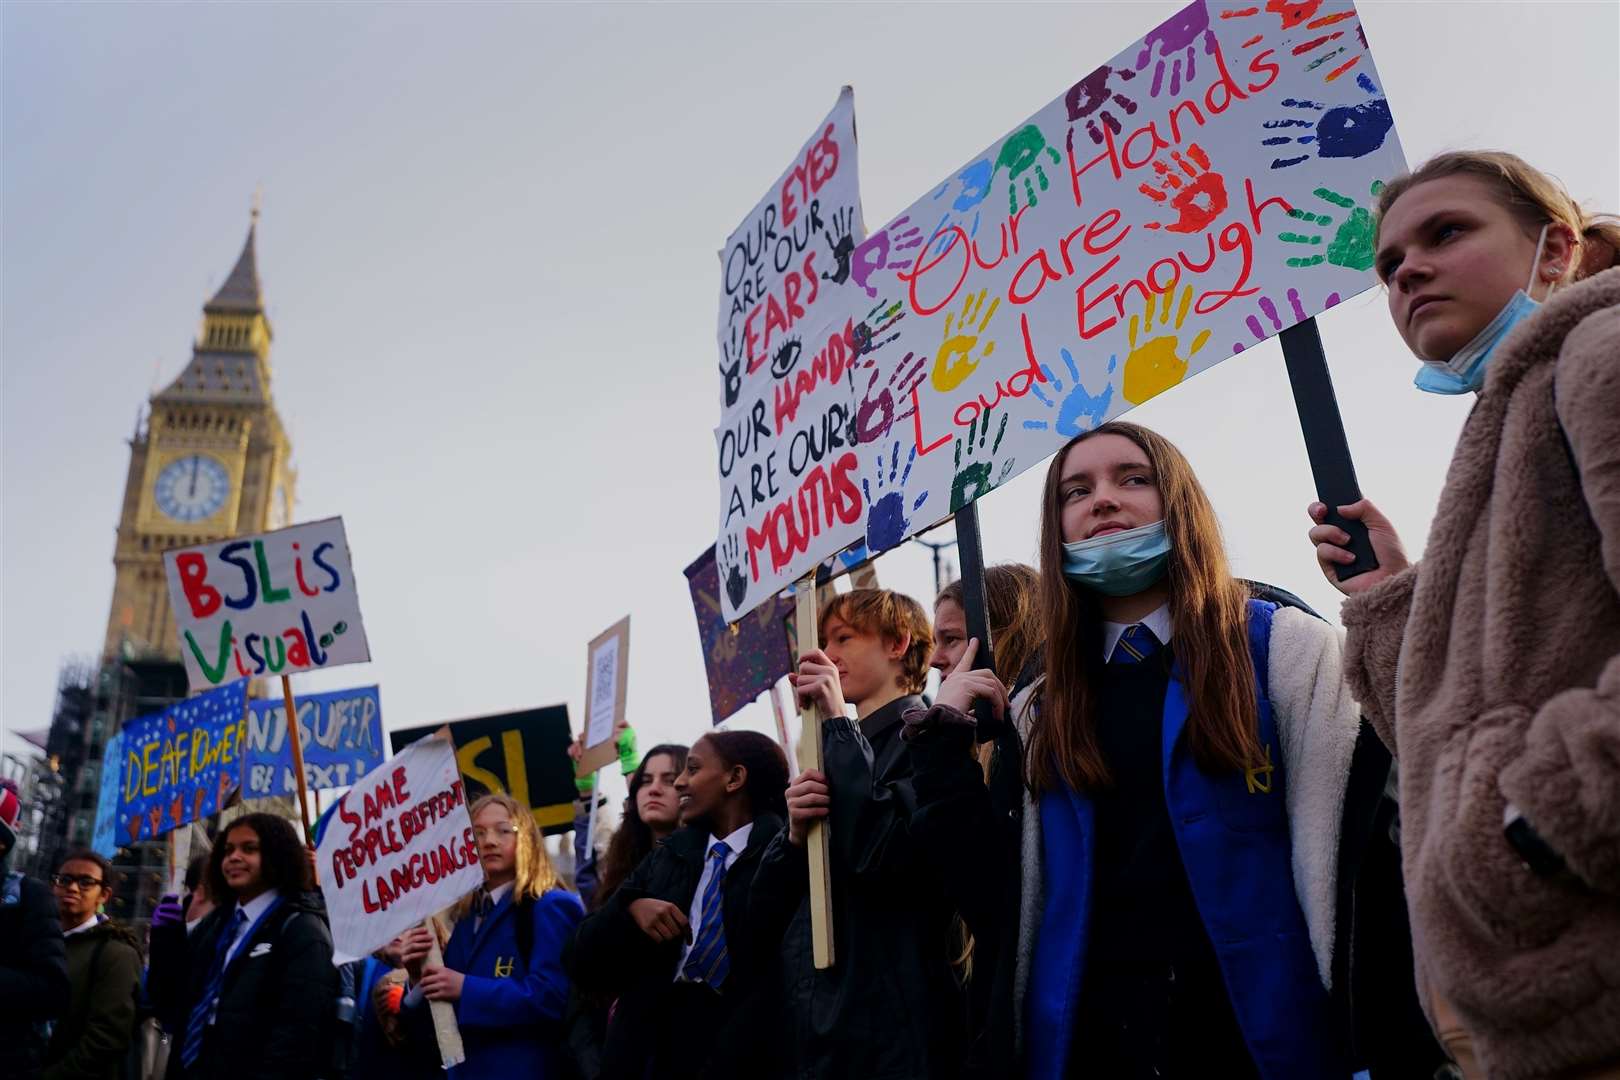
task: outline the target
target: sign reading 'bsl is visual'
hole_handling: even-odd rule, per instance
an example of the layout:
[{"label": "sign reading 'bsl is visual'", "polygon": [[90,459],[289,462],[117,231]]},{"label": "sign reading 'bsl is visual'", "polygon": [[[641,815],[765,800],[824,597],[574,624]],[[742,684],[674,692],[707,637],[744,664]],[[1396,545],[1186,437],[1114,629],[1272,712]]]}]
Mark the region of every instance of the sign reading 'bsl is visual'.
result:
[{"label": "sign reading 'bsl is visual'", "polygon": [[192,689],[215,686],[238,679],[296,673],[370,660],[342,519],[333,518],[257,535],[164,552],[164,561],[183,657]]}]

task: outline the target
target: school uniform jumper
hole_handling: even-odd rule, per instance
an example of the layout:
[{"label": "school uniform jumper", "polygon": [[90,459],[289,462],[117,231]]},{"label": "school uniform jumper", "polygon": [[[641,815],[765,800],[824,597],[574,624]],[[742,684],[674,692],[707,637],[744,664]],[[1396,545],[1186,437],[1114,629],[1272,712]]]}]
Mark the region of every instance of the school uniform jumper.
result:
[{"label": "school uniform jumper", "polygon": [[[1032,1080],[1117,1075],[1120,1061],[1158,1065],[1170,1076],[1200,1060],[1223,1075],[1256,1075],[1270,1079],[1349,1077],[1342,1026],[1331,1008],[1341,821],[1361,722],[1338,674],[1339,639],[1334,629],[1300,611],[1251,600],[1248,630],[1258,687],[1259,734],[1270,764],[1244,774],[1206,775],[1192,760],[1184,739],[1188,703],[1169,650],[1110,680],[1115,707],[1151,721],[1134,732],[1106,722],[1099,733],[1119,781],[1135,783],[1095,798],[1064,788],[1026,801],[1022,816],[1022,879],[1010,1007],[1015,1054]],[[968,770],[953,763],[971,721],[959,714],[929,725],[920,715],[912,749],[919,762],[920,833],[947,824],[929,817],[950,802],[949,784],[964,788]],[[956,781],[943,780],[947,764],[958,771]]]},{"label": "school uniform jumper", "polygon": [[[465,975],[461,995],[455,1006],[467,1060],[449,1071],[453,1080],[477,1080],[513,1076],[550,1080],[564,1076],[563,1021],[570,986],[562,965],[563,945],[585,914],[577,895],[556,888],[528,903],[514,904],[509,887],[480,922],[472,912],[457,922],[444,952],[444,966]],[[405,999],[413,1026],[419,1032],[429,1017],[428,1002],[417,992]],[[526,965],[518,943],[517,919],[527,916],[533,929],[532,947]]]}]

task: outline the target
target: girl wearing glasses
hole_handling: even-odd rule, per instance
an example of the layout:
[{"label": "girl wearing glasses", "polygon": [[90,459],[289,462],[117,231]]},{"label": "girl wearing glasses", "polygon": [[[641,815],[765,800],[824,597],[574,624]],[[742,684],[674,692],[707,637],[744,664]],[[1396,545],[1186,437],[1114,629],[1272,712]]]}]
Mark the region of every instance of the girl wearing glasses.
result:
[{"label": "girl wearing glasses", "polygon": [[100,912],[113,897],[117,879],[105,857],[89,851],[75,851],[65,859],[51,879],[66,946],[71,995],[69,1009],[54,1027],[43,1076],[47,1080],[117,1080],[133,1034],[141,962],[136,939],[127,929]]},{"label": "girl wearing glasses", "polygon": [[564,1075],[564,1019],[569,987],[561,962],[563,944],[585,913],[578,897],[567,891],[550,863],[530,811],[503,793],[480,797],[470,808],[475,837],[486,879],[485,886],[456,905],[451,912],[453,927],[441,967],[426,963],[433,942],[431,932],[421,926],[402,936],[401,956],[412,983],[404,1001],[407,1019],[425,1047],[432,1046],[427,1001],[454,1002],[466,1052],[466,1063],[449,1070],[454,1080],[516,1076],[546,1080]]}]

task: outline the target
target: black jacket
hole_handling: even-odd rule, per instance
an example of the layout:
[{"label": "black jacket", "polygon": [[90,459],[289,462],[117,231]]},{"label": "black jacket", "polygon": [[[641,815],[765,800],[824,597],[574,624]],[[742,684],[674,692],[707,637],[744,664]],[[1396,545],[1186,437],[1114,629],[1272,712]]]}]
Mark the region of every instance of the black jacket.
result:
[{"label": "black jacket", "polygon": [[[1025,807],[1021,749],[1016,731],[1001,731],[988,785],[971,756],[972,731],[943,728],[926,732],[909,744],[916,770],[913,833],[937,865],[956,869],[944,880],[974,936],[973,1045],[967,1056],[969,1076],[986,1079],[1021,1075],[1022,1065],[1015,1052],[1014,979],[1021,913],[1020,848]],[[1420,1009],[1414,984],[1410,935],[1400,871],[1396,804],[1386,789],[1392,761],[1370,727],[1364,722],[1353,756],[1342,817],[1333,961],[1333,1003],[1357,1068],[1369,1068],[1375,1080],[1429,1079],[1446,1060]],[[1255,597],[1317,614],[1292,593],[1257,582],[1244,582]],[[964,853],[976,852],[977,864],[963,865]]]},{"label": "black jacket", "polygon": [[912,808],[911,760],[899,736],[904,711],[927,704],[919,697],[908,695],[855,724],[843,717],[824,724],[824,769],[830,787],[829,845],[835,963],[829,971],[814,970],[811,951],[807,853],[789,843],[785,829],[769,846],[756,876],[750,916],[760,933],[781,935],[788,1076],[815,1080],[946,1080],[959,1074],[967,1015],[964,996],[950,964],[961,948],[954,926],[954,911],[931,861],[923,857],[909,831]]},{"label": "black jacket", "polygon": [[167,1074],[168,1080],[309,1080],[328,1071],[336,1017],[337,971],[332,962],[333,946],[325,921],[295,900],[286,900],[241,943],[226,973],[215,1019],[204,1038],[201,1053],[190,1070],[182,1068],[181,1053],[190,1012],[202,996],[220,933],[235,909],[233,904],[217,908],[188,936],[183,925],[153,928],[148,991],[165,1029],[175,1035]]},{"label": "black jacket", "polygon": [[37,1075],[46,1046],[45,1025],[64,1016],[68,1007],[70,987],[66,966],[65,947],[52,894],[44,884],[17,872],[0,870],[0,1076],[25,1080]]},{"label": "black jacket", "polygon": [[704,867],[708,832],[684,827],[656,846],[601,908],[585,918],[564,950],[564,964],[579,991],[618,998],[602,1048],[601,1077],[606,1080],[647,1076],[757,1077],[759,1056],[766,1052],[767,1020],[775,1014],[776,949],[761,947],[748,922],[749,893],[762,851],[783,826],[782,818],[768,812],[756,818],[745,849],[727,872],[723,886],[723,913],[730,969],[719,993],[691,984],[674,982],[683,946],[678,942],[656,944],[641,931],[629,914],[629,904],[643,898],[663,900],[689,912]]}]

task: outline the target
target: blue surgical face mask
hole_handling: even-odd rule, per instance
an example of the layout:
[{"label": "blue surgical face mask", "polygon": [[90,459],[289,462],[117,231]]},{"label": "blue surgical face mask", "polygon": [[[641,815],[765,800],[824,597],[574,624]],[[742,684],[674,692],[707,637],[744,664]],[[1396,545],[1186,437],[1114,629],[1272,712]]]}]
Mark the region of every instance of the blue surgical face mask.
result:
[{"label": "blue surgical face mask", "polygon": [[1529,296],[1527,291],[1534,283],[1548,227],[1544,225],[1539,237],[1529,279],[1525,289],[1518,290],[1492,321],[1447,361],[1425,361],[1413,384],[1425,392],[1452,395],[1480,391],[1484,385],[1488,364],[1496,347],[1513,328],[1536,311],[1541,304]]},{"label": "blue surgical face mask", "polygon": [[1089,539],[1064,544],[1064,576],[1085,588],[1110,596],[1129,596],[1143,591],[1158,582],[1166,571],[1171,545],[1162,520],[1132,529],[1114,531]]}]

